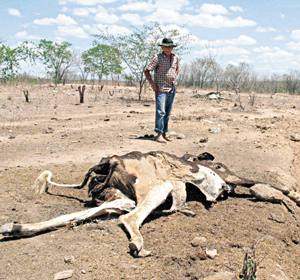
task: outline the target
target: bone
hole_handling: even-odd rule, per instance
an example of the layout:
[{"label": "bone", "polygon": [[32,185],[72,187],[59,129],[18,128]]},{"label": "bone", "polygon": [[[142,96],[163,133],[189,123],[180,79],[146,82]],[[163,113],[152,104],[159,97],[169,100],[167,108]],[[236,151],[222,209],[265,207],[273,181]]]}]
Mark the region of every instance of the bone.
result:
[{"label": "bone", "polygon": [[5,224],[1,227],[0,232],[3,236],[8,237],[25,237],[32,236],[36,234],[57,229],[57,228],[71,224],[76,224],[84,221],[88,219],[94,218],[99,216],[113,213],[120,214],[124,212],[129,212],[135,208],[135,201],[125,198],[123,198],[108,202],[105,202],[100,206],[77,212],[60,216],[50,220],[42,222],[36,223],[19,224],[11,223]]}]

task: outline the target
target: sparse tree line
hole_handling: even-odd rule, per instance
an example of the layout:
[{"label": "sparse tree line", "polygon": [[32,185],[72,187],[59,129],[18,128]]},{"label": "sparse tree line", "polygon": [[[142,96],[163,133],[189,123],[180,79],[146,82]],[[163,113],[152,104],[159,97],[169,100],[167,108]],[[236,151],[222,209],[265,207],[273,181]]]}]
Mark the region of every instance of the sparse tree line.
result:
[{"label": "sparse tree line", "polygon": [[[116,35],[102,34],[96,35],[92,47],[80,53],[76,53],[69,42],[56,42],[44,39],[37,42],[30,42],[26,41],[15,47],[0,42],[0,81],[5,82],[20,78],[21,62],[25,61],[33,65],[38,64],[43,66],[47,74],[47,78],[56,84],[78,80],[84,83],[88,80],[99,81],[105,79],[116,80],[122,80],[138,86],[138,96],[141,100],[142,90],[146,82],[144,70],[153,55],[159,51],[158,42],[163,37],[173,37],[179,44],[175,51],[181,55],[187,50],[189,35],[182,34],[176,29],[166,30],[158,24],[153,24],[134,30],[131,34]],[[284,92],[295,94],[300,94],[300,71],[292,70],[287,74],[261,78],[254,72],[249,64],[243,63],[222,67],[213,56],[209,56],[195,59],[190,63],[182,65],[178,81],[180,85],[202,89],[231,90],[237,92],[267,92],[271,93]],[[30,78],[26,73],[25,77]]]},{"label": "sparse tree line", "polygon": [[[42,65],[46,71],[48,79],[57,84],[72,80],[80,81],[84,84],[87,80],[100,81],[104,79],[116,79],[126,81],[132,84],[138,85],[138,96],[140,100],[142,91],[146,81],[144,74],[144,70],[147,65],[154,54],[160,51],[158,44],[162,37],[170,36],[179,42],[181,42],[177,50],[181,53],[186,50],[186,41],[189,35],[182,35],[177,29],[170,29],[166,30],[158,24],[144,26],[140,29],[135,29],[131,34],[111,35],[108,32],[96,35],[92,46],[88,49],[79,54],[74,51],[70,43],[66,42],[56,42],[49,40],[43,39],[38,42],[30,42],[26,41],[16,47],[11,47],[4,43],[0,43],[0,81],[5,82],[20,78],[21,61],[25,61],[33,65],[36,64]],[[28,78],[28,73],[24,75]]]},{"label": "sparse tree line", "polygon": [[260,93],[265,92],[274,94],[278,92],[283,92],[293,94],[300,94],[300,71],[294,70],[290,70],[289,73],[280,75],[274,74],[270,77],[258,77],[249,64],[243,62],[236,65],[228,64],[227,66],[223,67],[217,62],[215,58],[208,56],[209,57],[198,58],[192,61],[191,63],[183,65],[179,77],[179,84],[184,86],[205,89],[215,89],[216,91],[225,90],[235,91],[236,93],[243,92],[255,92]]}]

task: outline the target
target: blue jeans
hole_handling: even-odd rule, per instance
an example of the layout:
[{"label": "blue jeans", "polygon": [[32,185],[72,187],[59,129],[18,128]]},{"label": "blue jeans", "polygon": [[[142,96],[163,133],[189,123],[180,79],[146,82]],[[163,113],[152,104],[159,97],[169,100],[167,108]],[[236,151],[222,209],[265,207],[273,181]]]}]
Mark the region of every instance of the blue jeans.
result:
[{"label": "blue jeans", "polygon": [[156,96],[156,104],[155,125],[155,131],[158,133],[166,133],[168,130],[168,124],[169,118],[174,100],[176,92],[175,86],[171,91],[167,93],[165,92],[159,92]]}]

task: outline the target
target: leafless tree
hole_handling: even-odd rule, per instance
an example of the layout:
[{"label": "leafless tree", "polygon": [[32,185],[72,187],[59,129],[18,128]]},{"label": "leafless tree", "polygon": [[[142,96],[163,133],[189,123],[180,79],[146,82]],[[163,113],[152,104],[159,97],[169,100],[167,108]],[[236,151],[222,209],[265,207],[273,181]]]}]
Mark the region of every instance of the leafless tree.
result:
[{"label": "leafless tree", "polygon": [[299,92],[300,90],[300,71],[295,70],[291,70],[288,75],[284,75],[285,81],[286,91],[291,94],[295,94]]}]

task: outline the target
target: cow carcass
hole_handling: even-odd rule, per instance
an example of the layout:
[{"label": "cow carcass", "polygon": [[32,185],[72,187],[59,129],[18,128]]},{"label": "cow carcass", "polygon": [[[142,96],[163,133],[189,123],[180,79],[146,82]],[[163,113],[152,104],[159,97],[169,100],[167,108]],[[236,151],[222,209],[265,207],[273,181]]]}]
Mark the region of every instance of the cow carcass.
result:
[{"label": "cow carcass", "polygon": [[[115,213],[120,215],[119,219],[130,236],[129,250],[132,255],[136,257],[148,256],[151,252],[144,249],[142,236],[139,229],[146,218],[169,197],[173,198],[171,208],[163,212],[170,213],[178,211],[189,215],[193,215],[192,211],[186,208],[187,186],[195,186],[205,197],[207,202],[213,204],[221,195],[233,193],[236,186],[253,187],[257,182],[239,177],[234,174],[223,164],[214,162],[214,157],[208,153],[204,153],[198,156],[188,155],[180,157],[161,151],[156,151],[147,153],[133,152],[120,156],[116,155],[104,158],[87,172],[81,184],[60,184],[52,181],[52,172],[44,171],[36,180],[33,187],[37,193],[47,192],[50,186],[73,188],[82,188],[87,184],[89,194],[98,206],[93,208],[55,218],[45,222],[30,224],[7,224],[2,226],[1,233],[7,237],[16,237],[29,236],[54,229],[72,223],[77,223],[91,218],[110,213]],[[262,200],[266,194],[261,195],[258,188],[251,193]],[[282,194],[282,203],[289,199]]]}]

